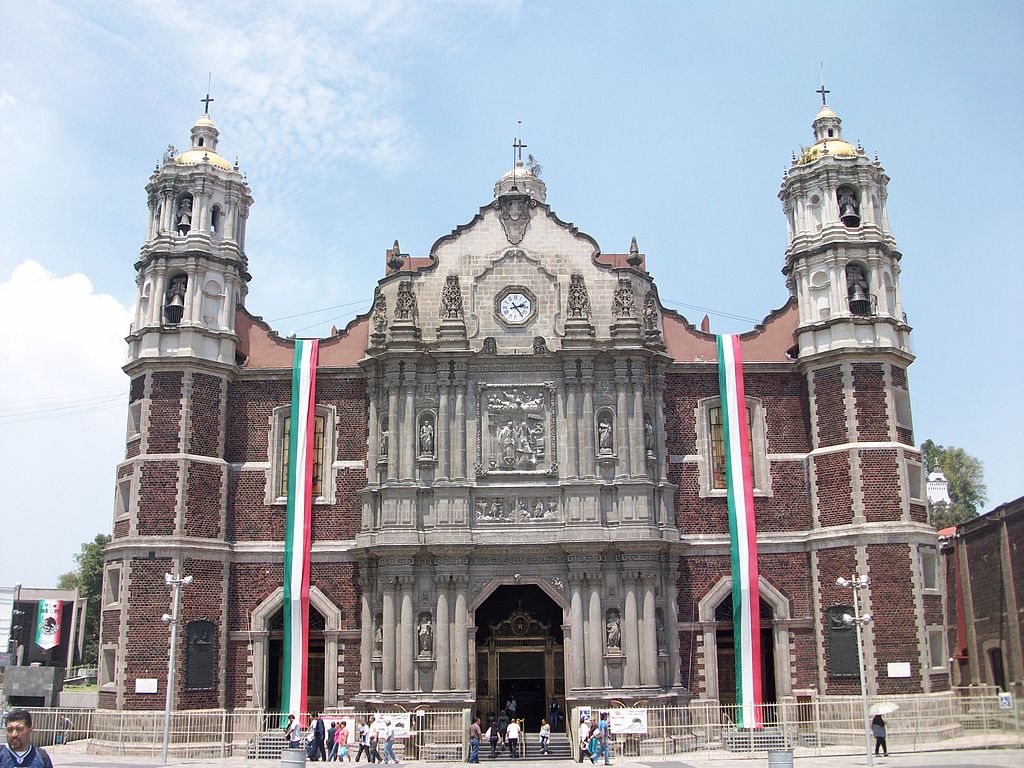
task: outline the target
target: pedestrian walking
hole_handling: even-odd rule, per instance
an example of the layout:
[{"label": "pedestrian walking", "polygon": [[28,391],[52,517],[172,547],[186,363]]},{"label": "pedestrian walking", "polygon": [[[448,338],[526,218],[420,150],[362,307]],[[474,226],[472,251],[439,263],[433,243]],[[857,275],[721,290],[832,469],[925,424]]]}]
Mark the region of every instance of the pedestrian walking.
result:
[{"label": "pedestrian walking", "polygon": [[513,719],[508,725],[506,735],[509,753],[510,757],[515,758],[519,756],[518,752],[519,746],[519,740],[521,729],[518,721]]},{"label": "pedestrian walking", "polygon": [[368,762],[373,762],[373,759],[370,747],[370,729],[368,724],[360,720],[358,728],[358,749],[356,758],[356,762],[359,762],[361,756],[365,753]]},{"label": "pedestrian walking", "polygon": [[492,717],[487,732],[487,738],[489,742],[491,750],[490,759],[496,759],[498,747],[500,737],[497,724]]},{"label": "pedestrian walking", "polygon": [[397,757],[394,752],[395,728],[393,727],[389,718],[385,718],[385,725],[383,733],[384,741],[384,750],[383,755],[385,764],[389,763],[389,759],[397,765],[398,763]]},{"label": "pedestrian walking", "polygon": [[479,749],[482,734],[480,724],[480,718],[478,717],[473,720],[469,730],[470,751],[468,761],[470,763],[479,763]]},{"label": "pedestrian walking", "polygon": [[888,757],[886,734],[886,724],[881,714],[876,714],[872,720],[871,725],[871,732],[875,739],[875,744],[874,755],[878,756],[880,748],[884,756]]},{"label": "pedestrian walking", "polygon": [[542,719],[539,734],[539,739],[541,754],[548,755],[550,750],[548,748],[551,731],[551,727],[545,719]]}]

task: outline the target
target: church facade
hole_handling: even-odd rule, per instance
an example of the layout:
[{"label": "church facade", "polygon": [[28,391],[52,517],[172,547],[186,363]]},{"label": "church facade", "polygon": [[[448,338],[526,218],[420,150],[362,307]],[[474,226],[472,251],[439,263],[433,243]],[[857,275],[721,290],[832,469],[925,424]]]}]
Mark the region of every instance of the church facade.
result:
[{"label": "church facade", "polygon": [[[735,701],[729,537],[715,337],[664,307],[635,239],[627,254],[604,253],[594,240],[553,213],[544,182],[520,161],[495,184],[492,199],[418,258],[391,247],[369,311],[320,342],[315,399],[309,681],[309,708],[427,706],[494,712],[512,695],[532,728],[554,698],[563,708],[594,701],[669,703],[698,699]],[[117,467],[113,540],[106,551],[100,662],[101,708],[160,709],[167,663],[165,572],[194,577],[181,593],[176,708],[277,708],[281,703],[283,573],[293,340],[281,337],[246,307],[245,225],[253,199],[240,170],[217,154],[219,131],[206,114],[195,123],[188,151],[167,153],[148,183],[149,226],[136,268],[138,301],[125,370],[131,381],[126,458]],[[899,292],[900,258],[886,215],[886,176],[880,164],[841,138],[841,120],[825,105],[812,123],[816,142],[793,161],[779,191],[789,235],[783,273],[792,298],[741,339],[759,546],[762,657],[765,701],[859,692],[853,631],[840,620],[852,597],[835,578],[866,573],[863,608],[876,616],[865,632],[869,693],[928,693],[949,689],[945,658],[936,659],[928,638],[943,625],[942,594],[925,570],[936,567],[934,530],[928,524],[920,455],[914,444],[907,371],[913,357]]]}]

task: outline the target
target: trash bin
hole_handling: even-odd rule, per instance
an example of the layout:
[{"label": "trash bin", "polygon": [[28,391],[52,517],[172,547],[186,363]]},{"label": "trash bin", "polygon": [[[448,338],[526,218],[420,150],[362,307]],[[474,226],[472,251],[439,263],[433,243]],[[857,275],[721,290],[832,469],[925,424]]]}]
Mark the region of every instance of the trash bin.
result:
[{"label": "trash bin", "polygon": [[770,750],[768,753],[768,764],[769,768],[793,768],[794,763],[793,758],[793,749],[785,750]]},{"label": "trash bin", "polygon": [[305,766],[307,762],[306,749],[291,749],[287,748],[282,751],[281,768],[291,768],[294,766]]}]

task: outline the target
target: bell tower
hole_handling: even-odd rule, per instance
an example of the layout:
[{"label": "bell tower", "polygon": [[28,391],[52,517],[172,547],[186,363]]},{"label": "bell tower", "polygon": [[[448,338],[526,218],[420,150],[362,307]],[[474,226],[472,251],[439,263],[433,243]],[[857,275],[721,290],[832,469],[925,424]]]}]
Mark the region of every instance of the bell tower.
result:
[{"label": "bell tower", "polygon": [[784,177],[779,195],[787,218],[788,242],[784,272],[790,292],[797,298],[799,310],[798,351],[800,359],[841,349],[885,348],[910,355],[909,334],[899,295],[900,254],[889,227],[886,204],[888,178],[876,157],[870,161],[862,147],[849,144],[842,136],[842,121],[826,103],[822,87],[822,106],[812,123],[815,142],[795,156]]},{"label": "bell tower", "polygon": [[191,147],[182,153],[169,146],[147,184],[149,215],[147,237],[136,265],[138,293],[136,314],[129,340],[129,362],[152,357],[193,357],[230,365],[235,365],[235,307],[244,303],[249,277],[245,252],[245,225],[252,199],[248,185],[237,167],[217,153],[219,131],[207,111],[191,127]]}]

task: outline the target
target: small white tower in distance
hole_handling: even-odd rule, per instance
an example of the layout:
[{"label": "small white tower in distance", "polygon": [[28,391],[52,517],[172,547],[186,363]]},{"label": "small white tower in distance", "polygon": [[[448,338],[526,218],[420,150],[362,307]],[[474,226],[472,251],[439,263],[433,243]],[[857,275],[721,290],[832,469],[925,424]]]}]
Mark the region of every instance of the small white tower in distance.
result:
[{"label": "small white tower in distance", "polygon": [[[244,247],[245,225],[252,199],[249,188],[238,168],[216,152],[220,133],[206,110],[191,128],[191,148],[179,154],[170,146],[148,182],[149,223],[147,237],[136,265],[138,293],[135,321],[129,336],[129,362],[149,357],[195,357],[230,365],[235,365],[235,307],[244,303],[249,277]],[[211,99],[203,99],[208,109]]]}]

